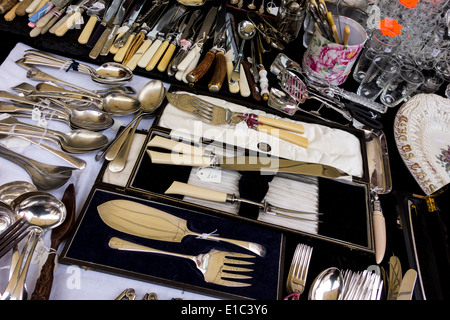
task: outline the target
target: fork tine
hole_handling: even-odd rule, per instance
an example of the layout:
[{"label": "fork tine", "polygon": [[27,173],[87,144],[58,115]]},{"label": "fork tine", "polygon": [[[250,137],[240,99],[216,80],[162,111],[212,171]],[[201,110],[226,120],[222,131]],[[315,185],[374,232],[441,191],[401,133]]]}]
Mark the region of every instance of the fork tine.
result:
[{"label": "fork tine", "polygon": [[225,286],[230,287],[248,287],[253,285],[250,283],[234,281],[222,279],[217,279],[214,283]]},{"label": "fork tine", "polygon": [[232,265],[227,265],[229,264],[225,265],[224,265],[222,270],[225,272],[229,271],[234,272],[253,272],[254,270],[249,268]]}]

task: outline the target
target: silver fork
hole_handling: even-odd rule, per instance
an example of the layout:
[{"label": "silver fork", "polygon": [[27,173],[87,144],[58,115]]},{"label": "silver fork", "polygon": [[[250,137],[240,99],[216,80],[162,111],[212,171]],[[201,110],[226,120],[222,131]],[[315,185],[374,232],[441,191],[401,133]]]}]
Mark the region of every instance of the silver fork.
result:
[{"label": "silver fork", "polygon": [[205,281],[207,282],[229,287],[247,287],[253,284],[244,281],[252,279],[252,275],[234,273],[234,272],[249,273],[255,270],[245,267],[239,265],[249,266],[255,263],[239,259],[252,259],[256,256],[241,253],[222,251],[214,249],[204,254],[200,254],[196,256],[177,253],[160,250],[130,242],[116,237],[112,237],[108,244],[110,248],[119,250],[143,252],[160,254],[192,260],[201,272]]},{"label": "silver fork", "polygon": [[304,292],[308,271],[313,248],[304,244],[298,244],[294,253],[289,272],[286,284],[286,287],[289,294],[285,299],[299,300],[300,295]]}]

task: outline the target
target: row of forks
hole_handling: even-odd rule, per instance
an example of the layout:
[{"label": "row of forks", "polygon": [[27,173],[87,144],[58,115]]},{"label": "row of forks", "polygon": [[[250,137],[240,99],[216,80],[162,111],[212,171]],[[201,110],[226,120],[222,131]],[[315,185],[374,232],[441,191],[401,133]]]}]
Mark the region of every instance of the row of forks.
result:
[{"label": "row of forks", "polygon": [[[343,283],[343,287],[341,292],[337,298],[339,300],[379,300],[380,298],[383,286],[383,282],[379,274],[366,270],[358,272],[350,270],[346,270],[342,272]],[[286,283],[286,289],[289,294],[285,299],[299,300],[300,296],[304,291],[313,248],[304,244],[299,243],[296,248],[293,256]]]}]

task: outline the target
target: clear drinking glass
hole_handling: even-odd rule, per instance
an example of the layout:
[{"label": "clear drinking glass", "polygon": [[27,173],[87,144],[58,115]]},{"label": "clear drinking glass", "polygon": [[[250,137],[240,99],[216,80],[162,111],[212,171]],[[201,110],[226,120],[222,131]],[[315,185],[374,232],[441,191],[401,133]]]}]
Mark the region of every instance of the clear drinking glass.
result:
[{"label": "clear drinking glass", "polygon": [[390,80],[382,91],[380,99],[383,104],[389,107],[395,107],[409,96],[413,94],[418,87],[423,83],[424,77],[420,71],[416,68],[410,65],[401,65],[399,72]]},{"label": "clear drinking glass", "polygon": [[389,82],[389,80],[393,77],[399,72],[400,64],[396,59],[389,59],[389,55],[381,54],[374,57],[370,66],[365,74],[364,78],[360,84],[357,90],[357,94],[361,96],[371,100],[375,100],[381,93],[384,88]]},{"label": "clear drinking glass", "polygon": [[375,29],[372,33],[371,37],[366,43],[358,61],[354,69],[353,74],[354,81],[361,82],[365,75],[367,68],[371,65],[373,57],[378,54],[392,55],[401,44],[401,40],[399,36],[398,36],[390,30],[382,29]]}]

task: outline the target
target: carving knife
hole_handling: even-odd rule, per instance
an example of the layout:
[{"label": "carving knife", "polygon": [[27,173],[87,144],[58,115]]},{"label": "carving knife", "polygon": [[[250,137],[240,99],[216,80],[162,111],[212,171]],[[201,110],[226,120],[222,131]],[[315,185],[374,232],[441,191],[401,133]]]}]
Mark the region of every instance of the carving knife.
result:
[{"label": "carving knife", "polygon": [[143,52],[136,65],[144,69],[146,67],[151,57],[147,57],[150,55],[150,51],[147,55],[147,53],[151,45],[156,38],[159,33],[167,23],[169,23],[174,20],[174,15],[177,13],[178,7],[177,5],[173,5],[160,17],[156,24],[147,34],[146,39],[141,46],[139,50],[140,51],[142,50]]},{"label": "carving knife", "polygon": [[91,35],[97,22],[97,21],[101,21],[104,15],[106,7],[110,3],[103,0],[98,0],[90,7],[86,7],[86,12],[89,17],[88,21],[85,25],[78,39],[79,44],[86,44],[90,38]]},{"label": "carving knife", "polygon": [[[226,73],[226,64],[224,52],[226,25],[226,6],[222,5],[218,10],[216,19],[214,37],[213,46],[206,54],[204,58],[185,78],[191,83],[195,83],[201,79],[209,69],[215,60],[215,70],[211,81],[214,83],[213,92],[218,92],[220,89]],[[207,86],[210,88],[212,84],[211,83]]]},{"label": "carving knife", "polygon": [[249,171],[278,173],[276,172],[299,174],[333,179],[343,177],[350,177],[348,174],[334,167],[320,164],[270,157],[272,158],[249,156],[242,156],[224,157],[215,155],[213,156],[206,150],[200,147],[191,146],[184,143],[160,137],[155,137],[148,143],[148,147],[155,147],[173,151],[176,153],[168,153],[160,152],[148,149],[147,152],[151,159],[152,163],[174,165],[179,165],[199,167],[206,167],[219,168],[240,171]]},{"label": "carving knife", "polygon": [[397,299],[398,300],[411,300],[415,285],[417,277],[417,272],[413,269],[409,269],[405,274],[403,277],[398,294]]},{"label": "carving knife", "polygon": [[[146,0],[136,0],[133,5],[129,10],[127,17],[123,23],[119,28],[117,37],[115,39],[113,44],[110,49],[110,53],[116,55],[113,59],[117,62],[121,62],[124,56],[126,49],[126,45],[131,44],[128,41],[131,36],[135,26],[136,21],[139,25],[143,22],[138,20],[140,17],[140,13]],[[121,54],[118,52],[122,48]]]},{"label": "carving knife", "polygon": [[[194,22],[195,18],[194,14],[199,13],[199,9],[193,13],[188,21],[187,20],[189,14],[184,15],[182,19],[176,26],[176,30],[172,30],[175,32],[170,32],[166,38],[165,43],[167,43],[167,48],[157,67],[158,71],[163,72],[166,70],[179,43],[180,37],[183,32],[188,26],[189,22]],[[164,43],[161,45],[164,47]]]},{"label": "carving knife", "polygon": [[177,70],[177,65],[184,57],[191,45],[192,44],[190,39],[194,36],[195,33],[193,29],[198,20],[201,15],[201,10],[197,8],[191,15],[179,38],[180,39],[176,38],[177,44],[180,48],[179,50],[170,63],[167,70],[169,76],[173,76]]}]

